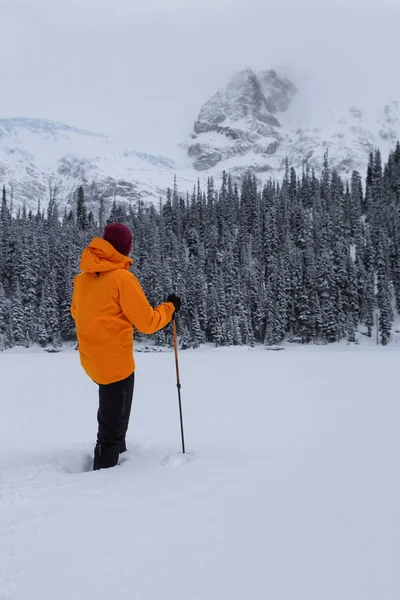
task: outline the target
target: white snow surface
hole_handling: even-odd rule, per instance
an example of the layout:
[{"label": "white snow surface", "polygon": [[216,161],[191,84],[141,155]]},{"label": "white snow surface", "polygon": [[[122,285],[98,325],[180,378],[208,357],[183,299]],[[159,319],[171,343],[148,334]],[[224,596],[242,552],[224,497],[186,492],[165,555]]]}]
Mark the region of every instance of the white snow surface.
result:
[{"label": "white snow surface", "polygon": [[399,433],[400,411],[398,378],[399,348],[348,348],[339,346],[326,348],[287,347],[280,353],[258,348],[208,349],[180,352],[182,392],[187,448],[186,458],[180,452],[180,436],[173,352],[136,353],[137,371],[128,452],[116,468],[92,473],[91,456],[96,429],[97,389],[81,369],[76,351],[49,354],[39,351],[1,353],[0,442],[0,600],[79,600],[121,598],[148,600],[397,600],[400,596],[400,524]]}]

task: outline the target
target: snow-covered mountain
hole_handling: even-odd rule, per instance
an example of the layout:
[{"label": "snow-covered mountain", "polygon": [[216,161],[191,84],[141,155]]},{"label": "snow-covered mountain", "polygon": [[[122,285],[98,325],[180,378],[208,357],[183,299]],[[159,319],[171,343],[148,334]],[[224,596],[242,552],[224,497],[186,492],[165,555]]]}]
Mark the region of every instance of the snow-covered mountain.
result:
[{"label": "snow-covered mountain", "polygon": [[318,171],[321,167],[324,154],[328,148],[331,165],[344,174],[349,174],[354,168],[364,173],[370,151],[380,147],[387,154],[400,136],[400,102],[393,101],[381,107],[365,108],[335,101],[332,108],[319,104],[303,90],[298,88],[288,79],[279,75],[273,70],[256,73],[248,69],[235,74],[225,89],[219,91],[203,105],[189,140],[183,144],[196,170],[215,175],[223,169],[239,175],[251,168],[258,174],[276,174],[284,169],[286,156],[295,168],[301,169],[306,162]]},{"label": "snow-covered mountain", "polygon": [[50,185],[61,202],[71,202],[78,186],[84,183],[89,203],[103,197],[107,200],[112,200],[115,195],[118,200],[136,200],[140,198],[156,198],[165,193],[165,187],[172,186],[175,169],[174,161],[161,157],[138,152],[123,146],[103,135],[81,130],[48,120],[15,118],[0,120],[0,183],[5,183],[8,189],[12,188],[15,204],[20,205],[25,202],[28,207],[36,207],[39,198],[44,204],[50,196]]},{"label": "snow-covered mountain", "polygon": [[300,171],[306,163],[320,172],[325,151],[329,151],[330,163],[346,176],[355,168],[364,176],[370,151],[380,147],[385,158],[400,137],[400,102],[392,101],[380,106],[374,106],[366,98],[362,105],[323,100],[310,93],[306,86],[291,81],[273,70],[257,72],[248,69],[236,73],[227,85],[204,104],[187,140],[180,144],[171,144],[173,159],[141,153],[103,135],[40,119],[0,119],[0,182],[13,189],[14,204],[35,207],[39,198],[44,205],[50,196],[49,189],[55,190],[60,203],[72,202],[78,186],[83,183],[89,205],[96,204],[101,197],[110,202],[114,197],[119,201],[158,200],[173,183],[175,174],[181,191],[191,189],[199,177],[202,183],[211,175],[218,181],[224,169],[239,178],[246,171],[253,170],[262,181],[272,176],[280,177],[285,166],[285,158]]}]

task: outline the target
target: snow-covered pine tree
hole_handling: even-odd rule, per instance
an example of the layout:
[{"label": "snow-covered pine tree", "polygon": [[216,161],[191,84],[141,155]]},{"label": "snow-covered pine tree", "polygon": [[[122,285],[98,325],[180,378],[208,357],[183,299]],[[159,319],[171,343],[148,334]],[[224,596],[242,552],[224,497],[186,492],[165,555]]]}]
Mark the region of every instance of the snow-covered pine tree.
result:
[{"label": "snow-covered pine tree", "polygon": [[7,302],[3,286],[0,281],[0,350],[3,350],[5,347],[5,336],[7,325],[8,309]]},{"label": "snow-covered pine tree", "polygon": [[28,344],[27,325],[25,321],[25,314],[23,309],[21,292],[19,282],[17,282],[15,290],[12,297],[11,310],[11,333],[13,345],[20,346],[27,346]]},{"label": "snow-covered pine tree", "polygon": [[84,190],[82,184],[77,191],[77,197],[76,214],[77,226],[80,231],[85,231],[88,226],[87,211],[86,207]]},{"label": "snow-covered pine tree", "polygon": [[390,283],[388,277],[387,240],[383,231],[379,231],[377,254],[377,300],[379,311],[379,329],[381,336],[381,342],[384,346],[388,343],[391,333],[391,326],[393,318],[393,312],[391,306],[391,298]]}]

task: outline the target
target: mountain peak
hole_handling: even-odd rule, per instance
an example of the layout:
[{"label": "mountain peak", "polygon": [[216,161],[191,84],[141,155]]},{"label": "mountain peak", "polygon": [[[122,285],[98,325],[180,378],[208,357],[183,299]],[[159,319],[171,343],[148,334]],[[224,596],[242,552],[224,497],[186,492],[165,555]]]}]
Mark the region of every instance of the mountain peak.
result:
[{"label": "mountain peak", "polygon": [[303,89],[298,90],[292,81],[272,69],[257,72],[247,68],[234,74],[225,88],[218,92],[203,105],[189,141],[184,145],[196,171],[209,171],[214,177],[222,170],[233,172],[239,177],[248,170],[269,175],[281,172],[285,167],[286,156],[296,169],[302,169],[305,163],[318,170],[322,167],[324,153],[329,149],[331,165],[344,174],[350,174],[353,169],[364,170],[371,149],[383,148],[389,153],[394,140],[400,136],[400,104],[393,102],[381,108],[361,107],[353,105],[327,107],[324,102]]},{"label": "mountain peak", "polygon": [[[234,74],[225,89],[220,90],[208,101],[204,104],[194,125],[193,141],[200,136],[205,140],[200,142],[194,141],[188,148],[188,154],[194,160],[193,165],[199,171],[206,170],[217,165],[224,158],[228,158],[254,150],[258,153],[268,156],[275,153],[280,141],[280,132],[281,124],[276,115],[288,109],[296,91],[294,84],[287,79],[279,76],[275,70],[263,71],[257,74],[252,69],[245,69]],[[206,134],[217,134],[217,148],[207,147]]]},{"label": "mountain peak", "polygon": [[287,109],[296,92],[296,88],[289,80],[282,78],[273,70],[261,72],[258,76],[252,69],[245,69],[234,74],[225,89],[219,91],[208,101],[202,107],[198,118],[194,126],[194,133],[199,133],[219,131],[219,127],[225,123],[225,127],[234,122],[255,120],[262,124],[274,127],[279,127],[279,122],[274,115]]}]

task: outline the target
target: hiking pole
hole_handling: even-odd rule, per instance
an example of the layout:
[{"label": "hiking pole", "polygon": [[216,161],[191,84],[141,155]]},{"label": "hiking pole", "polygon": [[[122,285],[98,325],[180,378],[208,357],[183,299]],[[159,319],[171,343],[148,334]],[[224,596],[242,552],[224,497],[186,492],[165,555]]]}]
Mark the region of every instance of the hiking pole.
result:
[{"label": "hiking pole", "polygon": [[183,418],[182,414],[181,393],[181,387],[179,369],[178,354],[177,335],[175,314],[172,319],[172,323],[174,343],[174,347],[176,370],[176,375],[178,395],[179,407],[180,421],[181,433],[182,449],[182,453],[185,454],[185,442],[184,437]]}]

